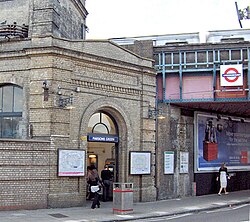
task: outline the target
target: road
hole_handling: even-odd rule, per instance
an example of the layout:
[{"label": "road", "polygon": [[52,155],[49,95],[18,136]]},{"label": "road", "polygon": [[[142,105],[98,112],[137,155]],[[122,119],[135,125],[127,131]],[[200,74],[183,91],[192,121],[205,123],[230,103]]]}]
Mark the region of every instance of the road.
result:
[{"label": "road", "polygon": [[150,219],[135,220],[138,222],[162,222],[166,221],[177,222],[225,222],[250,222],[250,205],[248,204],[249,205],[234,206],[226,208],[210,211],[205,212],[201,212],[197,214],[193,213],[188,214],[176,215],[166,217],[148,218]]}]

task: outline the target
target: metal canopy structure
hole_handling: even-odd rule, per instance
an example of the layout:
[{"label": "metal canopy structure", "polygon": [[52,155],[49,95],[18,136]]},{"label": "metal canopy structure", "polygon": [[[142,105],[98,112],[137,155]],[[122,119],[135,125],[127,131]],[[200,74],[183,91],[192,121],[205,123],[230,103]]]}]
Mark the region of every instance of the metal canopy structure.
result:
[{"label": "metal canopy structure", "polygon": [[226,115],[241,117],[248,118],[250,117],[250,102],[244,101],[240,102],[187,102],[171,103],[169,104],[185,109],[196,111],[202,111],[210,113],[218,113]]},{"label": "metal canopy structure", "polygon": [[[158,88],[158,102],[178,106],[184,109],[222,114],[243,117],[245,118],[250,117],[250,96],[249,92],[250,78],[250,59],[249,42],[239,39],[235,39],[217,44],[198,44],[194,45],[188,44],[183,44],[167,45],[160,47],[156,47],[154,53],[154,57],[156,61],[155,67],[157,71],[159,80],[162,84]],[[230,64],[242,64],[244,75],[244,85],[239,87],[221,87],[218,80],[221,65],[227,65]],[[184,78],[188,78],[192,75],[196,80],[205,75],[212,77],[212,86],[210,91],[194,91],[199,96],[188,94],[184,91]],[[175,91],[171,92],[172,87],[167,84],[169,77],[175,77],[179,79],[176,81],[179,85],[175,87]],[[240,96],[239,92],[243,93]]]}]

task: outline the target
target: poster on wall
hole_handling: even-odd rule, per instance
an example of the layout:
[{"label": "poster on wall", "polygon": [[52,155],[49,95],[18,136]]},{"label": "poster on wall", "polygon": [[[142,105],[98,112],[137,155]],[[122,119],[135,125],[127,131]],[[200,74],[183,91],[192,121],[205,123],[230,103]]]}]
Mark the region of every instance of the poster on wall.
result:
[{"label": "poster on wall", "polygon": [[58,152],[58,176],[84,176],[85,162],[85,151],[81,150],[63,149],[59,149]]},{"label": "poster on wall", "polygon": [[164,154],[164,174],[174,174],[174,152],[172,151],[165,151]]},{"label": "poster on wall", "polygon": [[195,171],[197,172],[206,171],[210,172],[217,171],[222,163],[226,163],[229,170],[250,170],[250,122],[244,121],[236,117],[222,117],[218,118],[218,116],[201,113],[196,113],[195,116]]},{"label": "poster on wall", "polygon": [[180,152],[180,173],[186,173],[190,172],[188,171],[189,161],[189,153],[187,152]]},{"label": "poster on wall", "polygon": [[135,175],[150,174],[151,172],[151,152],[149,151],[131,151],[130,154],[130,174]]}]

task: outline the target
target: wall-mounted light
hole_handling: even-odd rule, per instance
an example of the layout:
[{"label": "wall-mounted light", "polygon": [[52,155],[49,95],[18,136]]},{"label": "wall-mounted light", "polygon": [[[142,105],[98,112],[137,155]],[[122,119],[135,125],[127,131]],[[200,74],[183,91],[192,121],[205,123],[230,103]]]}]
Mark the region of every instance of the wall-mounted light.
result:
[{"label": "wall-mounted light", "polygon": [[89,158],[96,158],[96,155],[95,154],[91,154],[90,153]]},{"label": "wall-mounted light", "polygon": [[148,118],[154,119],[158,118],[156,119],[164,119],[165,117],[164,118],[162,109],[158,108],[160,109],[152,108],[154,107],[149,106],[148,111]]},{"label": "wall-mounted light", "polygon": [[[59,95],[58,106],[61,108],[71,109],[76,108],[73,105],[73,90],[72,90],[64,88],[63,89],[64,90],[68,90],[68,91],[70,90],[71,91],[70,96],[64,96],[62,92],[62,89],[60,86],[58,86],[57,95]],[[79,93],[80,91],[80,87],[76,87],[74,90],[75,92]]]},{"label": "wall-mounted light", "polygon": [[59,107],[62,108],[72,109],[74,108],[73,103],[73,93],[70,93],[72,94],[68,97],[63,98],[61,94],[59,97]]}]

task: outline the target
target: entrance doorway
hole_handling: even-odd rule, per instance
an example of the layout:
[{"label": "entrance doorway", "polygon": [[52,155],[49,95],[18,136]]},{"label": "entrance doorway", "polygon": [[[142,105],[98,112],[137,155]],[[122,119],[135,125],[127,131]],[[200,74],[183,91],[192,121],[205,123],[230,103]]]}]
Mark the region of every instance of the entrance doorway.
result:
[{"label": "entrance doorway", "polygon": [[[118,182],[118,173],[119,175],[118,165],[117,161],[119,136],[118,135],[117,125],[114,119],[108,114],[104,112],[100,111],[92,115],[89,121],[88,126],[88,133],[87,140],[88,138],[87,151],[87,166],[95,166],[100,176],[102,171],[106,165],[112,173],[113,177],[111,182]],[[112,187],[110,185],[110,190]]]},{"label": "entrance doorway", "polygon": [[114,181],[117,181],[117,166],[116,161],[117,159],[115,154],[116,152],[116,145],[115,143],[95,142],[88,142],[88,152],[87,158],[88,156],[87,162],[87,166],[95,166],[100,176],[101,174],[101,172],[105,165],[108,165],[109,170],[112,172]]}]

